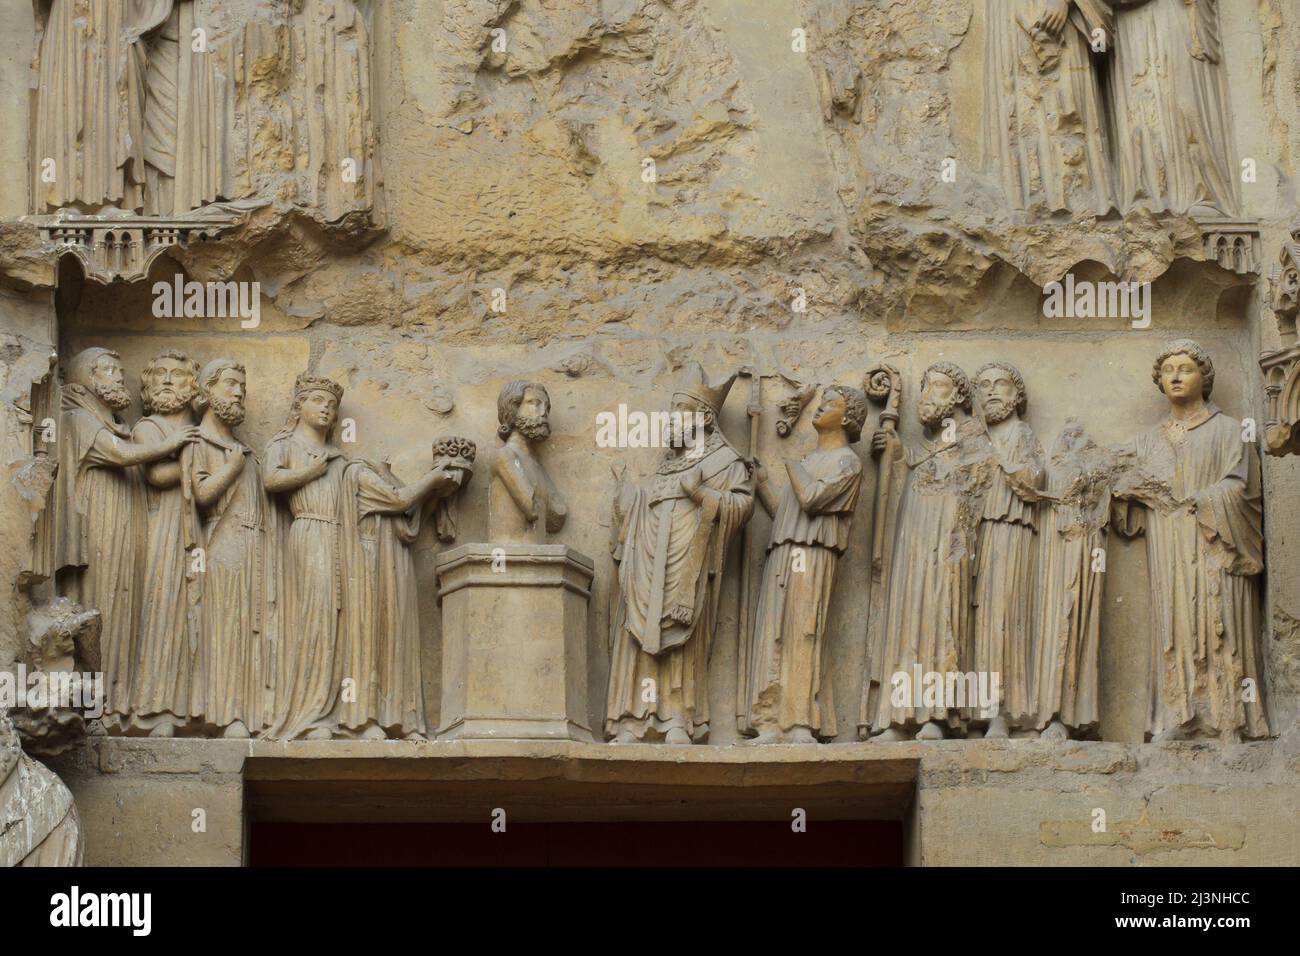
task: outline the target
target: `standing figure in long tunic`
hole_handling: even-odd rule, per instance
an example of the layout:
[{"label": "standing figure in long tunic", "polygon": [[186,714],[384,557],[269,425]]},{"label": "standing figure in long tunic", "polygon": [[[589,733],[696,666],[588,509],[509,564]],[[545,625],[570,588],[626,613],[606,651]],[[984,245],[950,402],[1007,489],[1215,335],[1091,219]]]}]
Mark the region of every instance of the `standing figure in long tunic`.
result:
[{"label": "standing figure in long tunic", "polygon": [[922,426],[939,436],[907,451],[894,431],[882,428],[873,436],[873,453],[908,463],[909,472],[894,543],[884,630],[873,635],[858,735],[874,740],[941,739],[947,730],[960,729],[966,703],[922,693],[912,675],[936,674],[942,685],[946,676],[960,674],[970,655],[972,632],[972,582],[980,518],[997,463],[984,423],[972,417],[973,387],[963,370],[949,362],[937,362],[924,372],[918,411]]},{"label": "standing figure in long tunic", "polygon": [[619,567],[619,592],[612,619],[612,644],[605,730],[619,744],[661,737],[667,744],[688,744],[706,737],[709,731],[708,664],[728,546],[753,513],[753,485],[748,466],[722,434],[716,419],[735,376],[714,387],[707,385],[700,365],[692,362],[673,396],[669,446],[653,477],[637,487],[618,479],[612,524],[612,550]]},{"label": "standing figure in long tunic", "polygon": [[1112,40],[1113,14],[1105,0],[986,0],[985,102],[983,136],[985,170],[999,177],[1006,198],[1011,207],[1045,216],[1064,211],[1088,215],[1105,215],[1115,204],[1111,173],[1106,119],[1094,45],[1099,37],[1107,46]]},{"label": "standing figure in long tunic", "polygon": [[1242,423],[1223,414],[1210,400],[1214,378],[1213,362],[1199,343],[1183,339],[1168,344],[1154,362],[1153,379],[1170,403],[1170,417],[1126,446],[1132,461],[1117,483],[1116,531],[1129,536],[1145,532],[1151,585],[1151,648],[1149,737],[1158,740],[1210,737],[1228,740],[1268,737],[1259,642],[1261,628],[1259,578],[1263,570],[1262,508],[1258,460],[1253,441],[1245,440]]},{"label": "standing figure in long tunic", "polygon": [[200,603],[199,649],[196,656],[191,697],[191,714],[206,728],[229,738],[244,738],[261,731],[267,722],[271,608],[275,596],[270,563],[274,554],[268,547],[268,505],[257,458],[233,431],[245,419],[246,374],[243,366],[229,357],[209,361],[199,374],[195,408],[201,413],[200,440],[181,453],[183,489],[197,508],[201,521],[200,541],[205,555],[201,569],[191,564],[189,582]]},{"label": "standing figure in long tunic", "polygon": [[[401,483],[386,465],[348,459],[328,440],[337,420],[343,388],[328,378],[300,374],[290,421],[268,446],[262,471],[268,492],[287,497],[292,522],[284,538],[279,588],[281,610],[273,714],[267,736],[284,739],[342,736],[371,738],[423,736],[425,729],[415,571],[409,548],[419,530],[420,509],[426,498],[445,498],[460,488],[469,472],[469,464],[437,459],[428,473],[408,486]],[[451,532],[450,517],[444,512],[438,516],[438,532],[445,540]]]},{"label": "standing figure in long tunic", "polygon": [[861,486],[862,462],[849,446],[859,439],[866,416],[866,397],[860,390],[842,385],[827,386],[812,421],[818,435],[818,447],[800,462],[786,462],[790,484],[778,502],[762,468],[757,474],[757,497],[774,520],[762,577],[746,682],[741,689],[749,726],[743,730],[756,737],[755,743],[814,743],[818,737],[835,737],[836,729],[831,679],[826,667],[828,618],[836,567],[846,549]]},{"label": "standing figure in long tunic", "polygon": [[89,348],[74,356],[67,368],[57,440],[59,463],[52,508],[57,592],[88,609],[97,609],[102,616],[101,655],[106,687],[105,725],[115,730],[128,709],[140,621],[140,596],[146,584],[144,568],[147,508],[144,486],[135,466],[169,458],[186,444],[197,439],[197,428],[183,426],[150,443],[137,443],[117,413],[131,404],[118,354],[102,348]]},{"label": "standing figure in long tunic", "polygon": [[[156,736],[171,736],[189,724],[192,674],[198,643],[197,607],[192,607],[186,581],[198,542],[198,517],[191,498],[182,486],[180,455],[148,464],[144,468],[148,505],[145,575],[142,588],[141,627],[134,665],[130,704],[132,728]],[[176,431],[195,427],[191,403],[196,396],[199,365],[182,352],[169,349],[152,359],[141,374],[141,397],[145,416],[133,427],[133,441],[144,444],[161,442]]]},{"label": "standing figure in long tunic", "polygon": [[286,498],[292,521],[284,537],[278,593],[280,604],[279,646],[275,664],[273,713],[267,736],[285,739],[327,739],[334,735],[331,717],[340,691],[335,682],[335,657],[339,650],[339,628],[342,593],[342,575],[340,507],[346,493],[345,479],[350,463],[331,441],[343,388],[328,378],[300,374],[295,384],[295,394],[289,423],[271,439],[264,453],[263,480],[269,494]]},{"label": "standing figure in long tunic", "polygon": [[1079,422],[1071,418],[1058,439],[1048,464],[1046,485],[1039,513],[1038,599],[1036,603],[1034,670],[1035,725],[1044,739],[1063,741],[1096,733],[1100,722],[1099,663],[1103,586],[1113,458],[1091,440]]},{"label": "standing figure in long tunic", "polygon": [[1120,208],[1146,207],[1152,211],[1212,217],[1235,216],[1239,208],[1235,152],[1227,93],[1227,79],[1217,0],[1118,0],[1112,86],[1117,140]]},{"label": "standing figure in long tunic", "polygon": [[977,372],[976,383],[997,462],[987,494],[979,534],[979,550],[975,568],[973,654],[970,668],[977,673],[998,674],[1002,697],[998,714],[990,719],[984,736],[997,739],[1009,736],[1010,727],[1032,727],[1034,720],[1031,667],[1036,556],[1036,493],[1043,481],[1042,447],[1023,417],[1027,406],[1027,391],[1021,372],[1006,362],[988,363]]}]

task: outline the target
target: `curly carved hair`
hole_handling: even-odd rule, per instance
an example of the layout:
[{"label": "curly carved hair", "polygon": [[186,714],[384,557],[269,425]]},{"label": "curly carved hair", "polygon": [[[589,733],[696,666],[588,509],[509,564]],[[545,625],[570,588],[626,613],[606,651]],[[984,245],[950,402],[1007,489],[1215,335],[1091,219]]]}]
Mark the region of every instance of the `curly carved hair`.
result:
[{"label": "curly carved hair", "polygon": [[930,365],[921,376],[921,385],[923,389],[926,378],[933,373],[943,374],[953,382],[958,392],[958,405],[969,413],[972,409],[973,388],[967,375],[960,367],[953,363],[945,361],[938,361]]},{"label": "curly carved hair", "polygon": [[198,379],[201,368],[198,362],[192,359],[184,352],[174,349],[166,349],[151,359],[141,372],[141,399],[143,411],[146,416],[153,414],[150,380],[158,362],[164,359],[169,359],[187,364],[193,380],[196,393],[198,389]]},{"label": "curly carved hair", "polygon": [[1161,369],[1164,362],[1173,355],[1186,354],[1196,362],[1202,375],[1202,397],[1207,400],[1212,392],[1215,374],[1213,363],[1209,355],[1199,343],[1189,339],[1179,339],[1167,343],[1153,363],[1152,378],[1157,387],[1164,392],[1161,376]]},{"label": "curly carved hair", "polygon": [[526,380],[515,380],[504,386],[498,395],[498,435],[502,441],[507,440],[514,430],[515,422],[519,407],[530,388],[540,391],[544,398],[549,412],[551,405],[551,400],[545,386],[538,382]]},{"label": "curly carved hair", "polygon": [[868,409],[865,393],[861,390],[851,386],[839,384],[833,384],[826,387],[825,392],[833,392],[842,397],[845,403],[845,411],[844,428],[850,443],[856,443],[860,438],[862,429],[866,420]]},{"label": "curly carved hair", "polygon": [[1015,410],[1018,415],[1022,416],[1026,413],[1028,399],[1026,386],[1022,375],[1018,369],[1009,363],[998,361],[986,363],[977,370],[975,378],[977,383],[985,372],[992,369],[1004,371],[1011,379],[1017,391]]},{"label": "curly carved hair", "polygon": [[197,380],[197,393],[191,403],[192,408],[201,415],[208,407],[211,388],[223,371],[232,370],[247,375],[244,365],[231,358],[221,357],[208,362],[202,369]]}]

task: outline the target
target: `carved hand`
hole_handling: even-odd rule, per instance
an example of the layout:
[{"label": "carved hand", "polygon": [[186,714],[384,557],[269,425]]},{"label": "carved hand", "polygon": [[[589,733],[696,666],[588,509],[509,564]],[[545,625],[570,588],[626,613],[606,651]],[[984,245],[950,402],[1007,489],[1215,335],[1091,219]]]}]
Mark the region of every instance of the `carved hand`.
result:
[{"label": "carved hand", "polygon": [[702,475],[698,466],[690,469],[681,475],[680,484],[683,491],[694,500],[698,501],[699,497],[698,493],[702,483]]},{"label": "carved hand", "polygon": [[897,435],[893,430],[885,428],[880,428],[873,434],[872,443],[872,453],[874,457],[879,457],[887,451],[898,441]]},{"label": "carved hand", "polygon": [[690,626],[693,620],[694,612],[693,607],[681,604],[673,605],[668,611],[667,615],[671,620],[684,626]]},{"label": "carved hand", "polygon": [[164,440],[164,444],[172,453],[178,450],[184,445],[198,440],[200,436],[198,426],[187,426],[178,429]]},{"label": "carved hand", "polygon": [[305,471],[309,481],[326,474],[329,464],[329,457],[322,453],[319,457],[314,456]]},{"label": "carved hand", "polygon": [[1059,35],[1067,22],[1069,11],[1069,0],[1048,0],[1037,22],[1040,27],[1053,35]]}]

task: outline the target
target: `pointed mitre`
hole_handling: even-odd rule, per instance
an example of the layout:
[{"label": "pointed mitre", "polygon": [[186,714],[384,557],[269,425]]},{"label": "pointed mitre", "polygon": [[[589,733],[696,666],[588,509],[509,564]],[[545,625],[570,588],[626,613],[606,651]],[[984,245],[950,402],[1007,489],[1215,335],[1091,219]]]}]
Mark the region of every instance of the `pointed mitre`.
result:
[{"label": "pointed mitre", "polygon": [[701,365],[697,362],[692,361],[683,366],[679,380],[674,389],[674,396],[686,396],[705,404],[718,414],[738,373],[733,372],[723,380],[710,384]]}]

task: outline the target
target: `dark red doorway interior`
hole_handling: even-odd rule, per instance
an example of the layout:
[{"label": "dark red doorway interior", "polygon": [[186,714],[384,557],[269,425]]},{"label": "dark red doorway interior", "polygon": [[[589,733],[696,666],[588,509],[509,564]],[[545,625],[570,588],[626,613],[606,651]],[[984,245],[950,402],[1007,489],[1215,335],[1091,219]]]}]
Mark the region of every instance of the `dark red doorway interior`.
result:
[{"label": "dark red doorway interior", "polygon": [[506,833],[494,833],[487,823],[404,823],[400,824],[252,823],[248,858],[252,866],[535,866],[900,866],[903,862],[903,824],[889,821],[809,821],[806,832],[794,833],[788,822],[665,822],[539,823],[508,822]]}]

